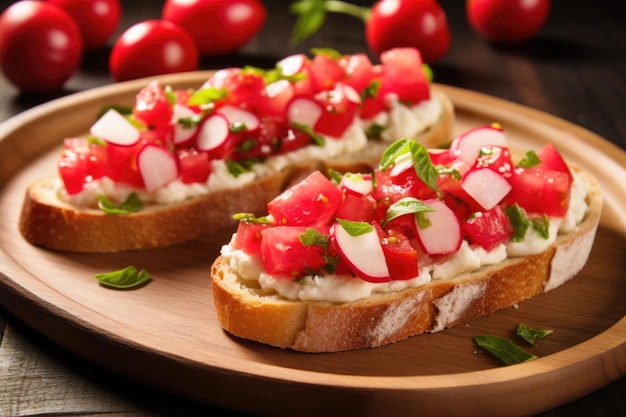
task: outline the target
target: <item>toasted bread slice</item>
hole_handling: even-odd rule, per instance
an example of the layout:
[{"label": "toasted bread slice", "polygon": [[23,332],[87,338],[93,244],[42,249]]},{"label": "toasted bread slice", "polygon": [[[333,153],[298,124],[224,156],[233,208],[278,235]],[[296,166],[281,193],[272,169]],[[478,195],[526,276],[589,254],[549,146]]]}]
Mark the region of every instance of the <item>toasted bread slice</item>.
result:
[{"label": "toasted bread slice", "polygon": [[554,243],[543,252],[530,256],[508,258],[499,264],[484,266],[477,270],[460,274],[448,279],[434,280],[420,287],[385,293],[379,293],[353,302],[339,303],[308,301],[292,301],[262,290],[256,281],[242,280],[231,268],[222,256],[216,260],[211,270],[214,301],[219,322],[225,330],[236,336],[283,348],[307,352],[329,352],[376,347],[392,343],[426,332],[436,332],[489,314],[558,287],[576,275],[585,265],[592,247],[602,211],[602,198],[596,179],[585,171],[578,170],[578,175],[586,184],[588,191],[586,199],[588,207],[584,218],[570,233],[559,235]]},{"label": "toasted bread slice", "polygon": [[[232,215],[239,212],[263,213],[266,207],[266,203],[285,189],[287,184],[316,169],[325,171],[329,168],[345,171],[355,171],[368,170],[377,163],[384,149],[389,145],[385,142],[372,140],[366,149],[354,155],[343,155],[328,161],[309,161],[299,166],[289,166],[277,173],[260,178],[242,187],[223,190],[174,203],[147,205],[138,212],[125,215],[109,215],[98,209],[73,206],[61,197],[62,184],[57,176],[43,178],[33,183],[26,192],[18,228],[29,243],[54,250],[75,252],[100,253],[140,250],[169,246],[194,239],[233,224]],[[415,138],[429,148],[449,143],[453,137],[454,112],[452,104],[447,96],[439,91],[434,91],[432,96],[441,101],[443,110],[439,121]]]}]

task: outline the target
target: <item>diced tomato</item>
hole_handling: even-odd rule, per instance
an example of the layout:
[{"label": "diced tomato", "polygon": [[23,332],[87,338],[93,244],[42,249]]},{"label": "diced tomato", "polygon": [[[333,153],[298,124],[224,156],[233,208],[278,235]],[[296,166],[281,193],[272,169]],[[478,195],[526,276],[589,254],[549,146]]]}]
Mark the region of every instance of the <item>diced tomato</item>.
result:
[{"label": "diced tomato", "polygon": [[474,243],[482,246],[485,250],[489,251],[501,243],[507,240],[513,234],[514,230],[506,214],[500,205],[499,205],[488,211],[473,213],[462,226],[463,233],[470,243]]},{"label": "diced tomato", "polygon": [[396,94],[400,100],[416,103],[430,98],[430,87],[426,75],[422,69],[423,63],[421,55],[417,49],[413,48],[395,48],[382,53],[380,58],[383,68],[383,73],[381,89],[382,95],[392,92]]},{"label": "diced tomato", "polygon": [[133,109],[133,115],[148,126],[153,127],[160,127],[165,126],[171,123],[173,110],[162,86],[156,81],[152,81],[137,94],[135,103]]},{"label": "diced tomato", "polygon": [[261,75],[251,71],[245,71],[240,68],[228,68],[217,71],[206,82],[204,87],[209,87],[225,89],[229,92],[224,102],[246,109],[255,109],[258,105],[259,98],[265,86]]},{"label": "diced tomato", "polygon": [[[262,233],[260,250],[265,271],[271,275],[282,276],[289,278],[295,278],[323,267],[326,263],[324,256],[324,250],[321,246],[315,245],[305,246],[300,239],[300,235],[306,232],[308,227],[304,226],[278,226],[266,228]],[[328,227],[323,228],[313,228],[324,235],[328,236]]]},{"label": "diced tomato", "polygon": [[337,138],[340,138],[348,127],[353,123],[354,119],[360,108],[360,97],[353,88],[338,82],[333,89],[320,92],[315,97],[316,101],[321,104],[324,110],[313,128],[315,132]]},{"label": "diced tomato", "polygon": [[179,148],[177,151],[177,156],[182,182],[186,184],[195,183],[205,183],[207,180],[211,172],[211,165],[208,153],[200,151],[194,148]]},{"label": "diced tomato", "polygon": [[340,82],[345,76],[345,70],[341,64],[340,60],[326,54],[318,54],[313,57],[309,69],[309,71],[315,91],[322,91],[332,89],[335,87],[336,83]]},{"label": "diced tomato", "polygon": [[105,175],[105,169],[107,161],[107,153],[106,146],[95,143],[91,143],[85,138],[68,138],[64,140],[64,149],[57,164],[60,175],[64,182],[65,188],[69,194],[75,194],[81,191],[86,183],[99,178]]},{"label": "diced tomato", "polygon": [[288,128],[285,134],[283,134],[279,146],[278,152],[282,154],[288,153],[301,148],[311,143],[313,139],[308,134],[299,130],[291,128]]},{"label": "diced tomato", "polygon": [[259,109],[260,113],[266,115],[274,117],[286,118],[286,107],[289,102],[294,96],[294,87],[292,83],[285,79],[282,79],[267,85],[261,92],[259,99]]},{"label": "diced tomato", "polygon": [[336,213],[335,217],[347,220],[356,221],[361,221],[370,222],[373,218],[376,208],[376,201],[369,195],[361,195],[351,192],[345,192],[342,204],[341,204]]},{"label": "diced tomato", "polygon": [[265,224],[261,224],[252,222],[240,221],[238,225],[234,242],[234,247],[240,249],[250,255],[261,255],[262,232],[272,226]]},{"label": "diced tomato", "polygon": [[572,175],[570,170],[563,158],[556,148],[552,143],[547,143],[541,148],[537,154],[541,162],[537,167],[543,170],[551,170],[566,173],[571,182],[573,180]]},{"label": "diced tomato", "polygon": [[513,162],[508,148],[492,145],[482,147],[479,155],[474,164],[474,168],[481,168],[486,167],[498,173],[506,178],[510,177],[513,169]]},{"label": "diced tomato", "polygon": [[280,139],[284,134],[285,125],[281,119],[274,117],[264,117],[261,122],[258,128],[251,131],[245,130],[235,134],[231,133],[234,150],[231,157],[234,160],[239,160],[253,158],[266,158],[276,153],[280,146]]},{"label": "diced tomato", "polygon": [[412,166],[408,166],[407,168],[396,174],[393,169],[382,171],[377,170],[375,173],[375,187],[372,195],[378,201],[384,200],[391,204],[405,197],[414,197],[421,200],[435,197],[435,192],[424,183],[417,175]]},{"label": "diced tomato", "polygon": [[350,56],[343,57],[340,63],[344,68],[345,76],[344,83],[354,88],[357,92],[361,92],[370,86],[374,79],[379,78],[383,68],[379,65],[373,65],[368,56],[363,53],[358,53]]},{"label": "diced tomato", "polygon": [[553,170],[543,170],[538,166],[530,168],[516,168],[509,180],[513,188],[509,194],[505,199],[505,203],[512,204],[516,203],[530,213],[545,214],[552,216],[561,217],[565,215],[569,205],[570,189],[571,183],[570,176],[571,174]]},{"label": "diced tomato", "polygon": [[302,181],[285,191],[268,203],[268,211],[273,217],[277,223],[281,225],[320,226],[329,224],[342,202],[342,191],[323,175],[319,171],[315,171]]},{"label": "diced tomato", "polygon": [[386,234],[381,240],[383,250],[389,271],[392,280],[403,280],[415,278],[419,275],[418,264],[418,256],[417,251],[412,245],[408,237],[400,231],[393,229],[388,229]]}]

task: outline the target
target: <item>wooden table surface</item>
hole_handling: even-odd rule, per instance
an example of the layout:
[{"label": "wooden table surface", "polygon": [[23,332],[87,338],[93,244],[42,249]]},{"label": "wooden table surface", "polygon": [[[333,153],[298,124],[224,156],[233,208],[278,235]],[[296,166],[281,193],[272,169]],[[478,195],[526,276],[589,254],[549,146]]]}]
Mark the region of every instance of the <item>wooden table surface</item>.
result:
[{"label": "wooden table surface", "polygon": [[[451,49],[441,61],[433,65],[437,82],[485,93],[544,111],[579,125],[626,149],[626,26],[624,22],[626,7],[622,1],[598,0],[591,2],[582,0],[554,1],[549,22],[531,42],[515,46],[495,46],[482,41],[469,29],[462,0],[441,1],[447,15],[453,38]],[[240,414],[172,396],[134,382],[89,363],[47,340],[32,330],[0,305],[0,416],[80,416],[96,415],[119,416],[235,416]],[[331,16],[321,33],[301,45],[290,45],[288,38],[294,18],[287,11],[288,1],[266,1],[268,20],[260,34],[236,55],[216,58],[203,57],[201,69],[209,69],[249,64],[268,66],[281,57],[296,52],[306,52],[312,47],[333,47],[345,53],[366,51],[361,22],[347,16]],[[69,80],[64,91],[55,95],[22,95],[0,76],[0,122],[34,106],[67,94],[112,83],[107,71],[108,48],[86,53],[81,70]],[[613,416],[626,414],[626,376],[602,388],[542,416]],[[124,17],[114,37],[135,22],[159,17],[162,1],[123,1]],[[0,12],[13,2],[0,0]]]}]

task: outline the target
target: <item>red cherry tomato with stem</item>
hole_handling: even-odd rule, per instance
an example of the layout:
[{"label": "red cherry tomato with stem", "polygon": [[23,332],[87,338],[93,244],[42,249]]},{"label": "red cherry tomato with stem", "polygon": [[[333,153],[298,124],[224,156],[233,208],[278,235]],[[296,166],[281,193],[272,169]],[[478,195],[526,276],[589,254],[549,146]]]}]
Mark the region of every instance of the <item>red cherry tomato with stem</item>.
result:
[{"label": "red cherry tomato with stem", "polygon": [[494,42],[520,42],[528,39],[535,35],[544,25],[549,15],[551,0],[511,0],[507,1],[495,0],[468,0],[466,4],[466,12],[471,26],[481,37]]},{"label": "red cherry tomato with stem", "polygon": [[186,30],[196,41],[201,54],[208,55],[220,55],[234,52],[239,49],[255,36],[262,27],[266,18],[266,9],[259,0],[166,0],[162,12],[162,18],[178,25]]},{"label": "red cherry tomato with stem", "polygon": [[322,1],[318,7],[309,7],[309,2],[294,2],[291,6],[291,11],[298,15],[292,34],[292,40],[298,42],[310,37],[321,28],[325,20],[327,12],[348,14],[361,20],[365,23],[365,34],[368,47],[374,54],[379,55],[388,49],[403,47],[411,47],[419,49],[425,62],[430,63],[440,60],[447,52],[450,46],[450,32],[446,16],[444,11],[436,0],[379,0],[370,8],[357,5],[343,1]]},{"label": "red cherry tomato with stem", "polygon": [[109,69],[114,80],[121,81],[163,74],[197,70],[199,56],[197,46],[189,34],[177,25],[171,22],[163,20],[148,20],[136,24],[127,29],[114,44],[109,60]]},{"label": "red cherry tomato with stem", "polygon": [[84,47],[87,49],[94,49],[104,46],[119,24],[121,17],[121,5],[119,0],[45,0],[49,3],[59,6],[72,16],[79,27],[83,40]]},{"label": "red cherry tomato with stem", "polygon": [[78,68],[81,62],[83,46],[78,26],[67,12],[55,5],[33,0],[24,0],[15,3],[7,8],[0,17],[0,66],[5,76],[11,83],[24,92],[42,93],[59,90],[63,85]]}]

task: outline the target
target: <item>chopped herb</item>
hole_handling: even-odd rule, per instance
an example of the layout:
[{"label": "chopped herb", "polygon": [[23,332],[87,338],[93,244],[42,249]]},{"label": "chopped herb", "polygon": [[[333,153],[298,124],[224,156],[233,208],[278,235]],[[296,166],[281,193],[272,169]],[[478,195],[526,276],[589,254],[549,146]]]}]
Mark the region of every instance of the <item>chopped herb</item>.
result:
[{"label": "chopped herb", "polygon": [[122,115],[128,115],[132,114],[132,107],[114,104],[110,104],[101,108],[97,116],[98,120],[101,117],[110,110],[112,109],[116,111]]},{"label": "chopped herb", "polygon": [[539,218],[532,218],[530,221],[532,228],[538,235],[544,239],[548,240],[550,236],[549,229],[550,223],[548,218],[545,214]]},{"label": "chopped herb", "polygon": [[353,221],[337,218],[338,223],[346,230],[346,232],[352,236],[359,236],[370,232],[373,230],[373,226],[367,222]]},{"label": "chopped herb", "polygon": [[194,92],[188,100],[187,105],[194,106],[204,106],[209,105],[217,101],[226,97],[228,93],[228,90],[223,88],[214,88],[203,88]]},{"label": "chopped herb", "polygon": [[521,323],[517,327],[517,335],[521,336],[525,340],[532,345],[536,345],[537,341],[544,338],[553,332],[553,330],[544,330],[531,328]]},{"label": "chopped herb", "polygon": [[380,79],[375,79],[363,90],[361,94],[361,98],[364,100],[367,98],[376,98],[378,95],[380,89],[381,83]]},{"label": "chopped herb", "polygon": [[176,94],[172,87],[170,85],[166,85],[164,89],[165,94],[168,101],[171,106],[175,106],[177,99]]},{"label": "chopped herb", "polygon": [[247,172],[251,172],[252,166],[260,161],[259,159],[249,158],[250,159],[245,159],[237,161],[229,160],[226,161],[227,168],[230,174],[237,178],[242,174]]},{"label": "chopped herb", "polygon": [[329,57],[335,60],[340,60],[338,59],[342,58],[342,54],[336,50],[332,48],[311,48],[311,53],[315,55],[320,55]]},{"label": "chopped herb", "polygon": [[526,168],[530,168],[535,166],[541,163],[541,161],[537,154],[533,151],[531,150],[525,153],[525,155],[518,164],[518,166]]},{"label": "chopped herb", "polygon": [[234,215],[233,214],[233,219],[237,221],[243,221],[247,223],[256,224],[272,224],[272,221],[269,220],[267,216],[256,217],[254,214],[250,213],[238,213]]},{"label": "chopped herb", "polygon": [[86,139],[87,139],[87,143],[90,145],[104,146],[108,146],[108,143],[104,140],[100,138],[90,135],[88,135]]},{"label": "chopped herb", "polygon": [[340,172],[331,168],[328,171],[328,175],[331,181],[336,185],[340,184],[343,178],[343,174]]},{"label": "chopped herb", "polygon": [[107,197],[103,195],[98,195],[98,205],[101,210],[108,214],[119,215],[124,215],[134,213],[140,210],[142,206],[142,203],[137,193],[131,193],[122,203],[116,204]]},{"label": "chopped herb", "polygon": [[512,226],[513,226],[514,232],[511,238],[512,242],[520,242],[524,240],[527,230],[530,226],[528,219],[523,211],[517,203],[512,206],[506,208],[505,212],[510,221]]},{"label": "chopped herb", "polygon": [[177,122],[179,125],[185,128],[191,128],[197,125],[201,122],[203,118],[203,115],[204,114],[200,113],[190,117],[179,118]]},{"label": "chopped herb", "polygon": [[425,74],[428,81],[430,83],[433,81],[434,77],[434,73],[432,69],[429,65],[425,64],[423,64],[422,69]]},{"label": "chopped herb", "polygon": [[243,131],[247,130],[247,127],[245,123],[241,122],[236,122],[234,123],[229,125],[229,131],[234,134],[240,133]]},{"label": "chopped herb", "polygon": [[381,138],[382,132],[388,127],[380,124],[375,123],[367,127],[366,132],[366,136],[369,138],[373,139],[377,139]]},{"label": "chopped herb", "polygon": [[384,228],[391,221],[403,215],[410,214],[414,214],[417,218],[420,229],[424,229],[430,226],[430,220],[422,214],[428,212],[433,212],[435,210],[414,197],[405,197],[390,205],[387,211],[387,215],[381,225]]},{"label": "chopped herb", "polygon": [[315,132],[310,126],[303,124],[295,122],[292,122],[291,125],[294,128],[305,133],[310,136],[313,141],[313,143],[319,146],[324,146],[325,142],[323,137]]},{"label": "chopped herb", "polygon": [[443,165],[436,165],[435,168],[439,176],[440,175],[449,175],[453,178],[460,181],[462,179],[462,175],[460,173],[456,168]]},{"label": "chopped herb", "polygon": [[499,359],[507,365],[517,364],[537,359],[536,355],[527,352],[508,340],[497,336],[485,335],[481,336],[475,336],[474,339],[475,343],[480,347],[484,349]]},{"label": "chopped herb", "polygon": [[308,228],[304,232],[299,235],[299,239],[301,243],[305,246],[319,246],[327,250],[329,243],[329,236],[325,235],[314,229]]},{"label": "chopped herb", "polygon": [[119,289],[126,289],[140,286],[150,280],[150,275],[145,269],[139,270],[133,266],[129,266],[120,270],[104,273],[94,274],[94,277],[99,281],[101,285]]}]

